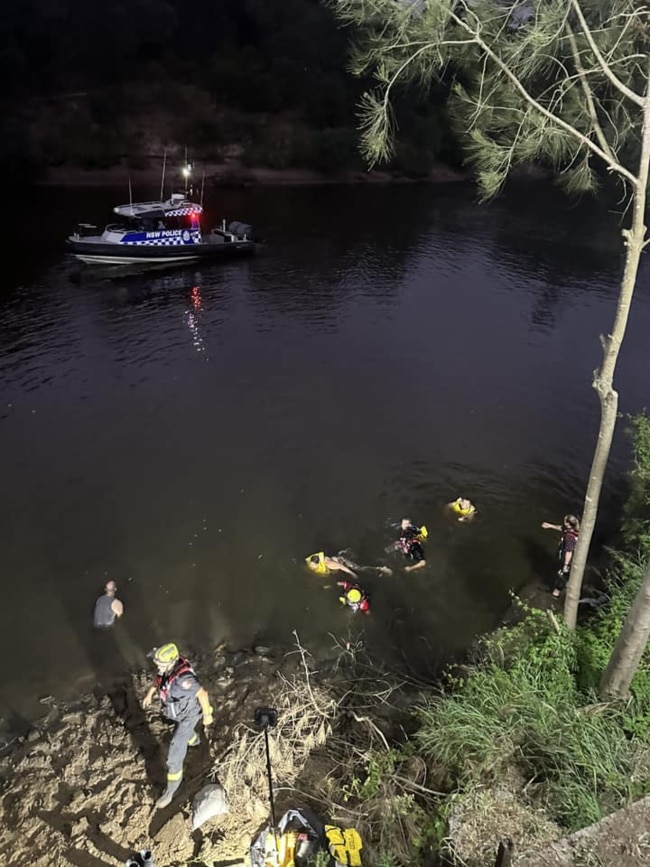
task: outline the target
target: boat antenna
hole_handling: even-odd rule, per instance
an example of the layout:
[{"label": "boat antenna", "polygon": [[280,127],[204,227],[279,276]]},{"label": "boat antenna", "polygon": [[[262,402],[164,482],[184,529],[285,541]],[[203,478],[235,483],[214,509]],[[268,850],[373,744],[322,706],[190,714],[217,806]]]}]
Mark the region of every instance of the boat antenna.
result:
[{"label": "boat antenna", "polygon": [[164,187],[166,167],[166,163],[167,149],[165,148],[163,156],[162,172],[161,176],[160,197],[161,203],[164,199]]},{"label": "boat antenna", "polygon": [[132,187],[130,171],[128,175],[129,197],[129,201],[131,213],[132,214],[133,212]]},{"label": "boat antenna", "polygon": [[205,168],[202,173],[202,182],[201,186],[200,203],[202,207],[203,205],[204,190],[205,178]]},{"label": "boat antenna", "polygon": [[185,156],[184,167],[183,172],[185,180],[185,194],[187,194],[189,173],[188,170],[188,150],[186,145],[185,150]]}]

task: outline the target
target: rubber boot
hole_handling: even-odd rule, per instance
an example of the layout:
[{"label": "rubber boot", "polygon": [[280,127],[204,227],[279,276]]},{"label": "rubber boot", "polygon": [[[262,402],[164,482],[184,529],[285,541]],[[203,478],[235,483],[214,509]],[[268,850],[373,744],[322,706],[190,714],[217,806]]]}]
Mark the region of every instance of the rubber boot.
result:
[{"label": "rubber boot", "polygon": [[155,804],[155,809],[163,809],[169,805],[182,782],[182,778],[172,781],[168,781],[166,788]]}]

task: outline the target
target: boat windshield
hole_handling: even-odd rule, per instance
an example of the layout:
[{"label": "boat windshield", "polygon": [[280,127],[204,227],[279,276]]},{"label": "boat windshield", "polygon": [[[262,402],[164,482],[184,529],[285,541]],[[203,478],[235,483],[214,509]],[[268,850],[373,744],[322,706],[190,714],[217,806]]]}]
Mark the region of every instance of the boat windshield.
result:
[{"label": "boat windshield", "polygon": [[113,231],[148,232],[194,229],[200,228],[199,216],[196,212],[179,216],[169,216],[161,212],[157,214],[150,214],[132,217],[124,217],[118,222],[113,223],[108,228]]}]

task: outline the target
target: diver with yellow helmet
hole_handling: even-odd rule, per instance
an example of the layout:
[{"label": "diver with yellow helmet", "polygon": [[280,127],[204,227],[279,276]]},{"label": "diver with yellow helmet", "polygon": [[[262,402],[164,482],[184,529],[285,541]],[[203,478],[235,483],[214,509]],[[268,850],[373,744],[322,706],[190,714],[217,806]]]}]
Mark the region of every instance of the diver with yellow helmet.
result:
[{"label": "diver with yellow helmet", "polygon": [[464,497],[460,497],[448,504],[447,507],[459,522],[467,522],[472,520],[476,514],[476,509],[469,499]]},{"label": "diver with yellow helmet", "polygon": [[339,602],[355,613],[360,612],[370,614],[370,601],[368,595],[362,587],[358,584],[353,584],[345,580],[336,582],[343,590],[345,594],[339,597]]}]

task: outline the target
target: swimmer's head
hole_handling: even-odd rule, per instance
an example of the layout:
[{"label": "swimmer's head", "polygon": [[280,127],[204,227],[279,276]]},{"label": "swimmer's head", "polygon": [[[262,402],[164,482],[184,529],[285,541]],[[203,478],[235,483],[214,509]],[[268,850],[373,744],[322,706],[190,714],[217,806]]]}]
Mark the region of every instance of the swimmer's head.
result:
[{"label": "swimmer's head", "polygon": [[358,588],[351,588],[346,595],[349,602],[353,604],[358,604],[362,598],[362,594]]},{"label": "swimmer's head", "polygon": [[579,532],[580,523],[577,517],[570,514],[566,514],[563,519],[563,524],[566,529],[574,530],[574,532]]},{"label": "swimmer's head", "polygon": [[460,497],[458,502],[461,509],[465,510],[470,509],[472,505],[470,500],[468,498]]},{"label": "swimmer's head", "polygon": [[325,574],[329,571],[325,560],[325,556],[323,552],[319,552],[306,558],[306,563],[310,569],[318,574]]},{"label": "swimmer's head", "polygon": [[113,596],[116,594],[117,586],[116,582],[114,580],[110,580],[106,583],[104,588],[106,595]]},{"label": "swimmer's head", "polygon": [[403,518],[401,521],[401,529],[403,530],[407,530],[412,524],[411,520],[407,518]]}]

